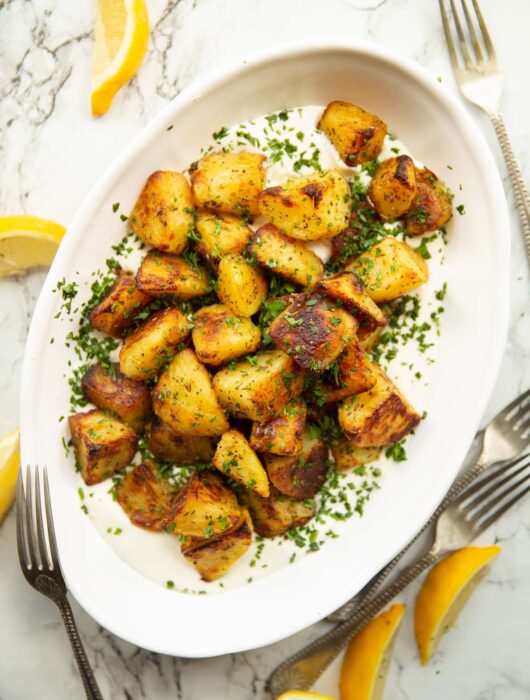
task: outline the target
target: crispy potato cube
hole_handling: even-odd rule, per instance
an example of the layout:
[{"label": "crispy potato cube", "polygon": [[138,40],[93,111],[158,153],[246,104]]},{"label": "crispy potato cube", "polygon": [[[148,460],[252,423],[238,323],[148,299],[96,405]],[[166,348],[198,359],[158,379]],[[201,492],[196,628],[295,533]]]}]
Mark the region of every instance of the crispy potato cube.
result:
[{"label": "crispy potato cube", "polygon": [[376,384],[378,366],[368,358],[358,343],[354,341],[347,346],[344,351],[337,359],[337,372],[331,377],[327,376],[330,372],[325,373],[324,380],[320,389],[320,396],[327,402],[335,402],[352,395],[362,393],[372,388]]},{"label": "crispy potato cube", "polygon": [[213,387],[222,407],[230,413],[238,417],[247,418],[256,421],[263,421],[277,414],[291,398],[300,394],[303,388],[304,380],[293,359],[281,351],[274,350],[257,353],[251,359],[247,358],[237,361],[234,366],[228,366],[219,371],[213,378]]},{"label": "crispy potato cube", "polygon": [[368,196],[381,217],[387,220],[393,220],[405,214],[410,207],[416,194],[416,174],[413,160],[408,156],[403,155],[390,158],[382,162],[371,181],[368,190]]},{"label": "crispy potato cube", "polygon": [[176,307],[168,307],[154,313],[142,324],[126,337],[120,351],[119,359],[121,372],[132,379],[142,381],[156,376],[159,370],[170,360],[179,344],[186,339],[190,332],[190,323],[184,314]]},{"label": "crispy potato cube", "polygon": [[167,515],[174,495],[174,490],[166,479],[158,476],[156,466],[153,462],[147,461],[132,468],[119,482],[116,487],[116,494],[117,500],[133,524],[139,527],[151,530],[159,530]]},{"label": "crispy potato cube", "polygon": [[234,313],[243,317],[249,317],[256,313],[267,296],[267,282],[265,276],[257,267],[250,264],[240,255],[230,254],[221,259],[218,270],[217,294],[220,300]]},{"label": "crispy potato cube", "polygon": [[91,325],[98,330],[119,338],[126,328],[132,324],[137,313],[151,301],[150,297],[139,289],[137,282],[132,274],[120,271],[106,296],[90,311],[89,318]]},{"label": "crispy potato cube", "polygon": [[239,215],[255,215],[259,214],[257,198],[264,185],[266,172],[264,166],[266,159],[262,154],[241,151],[239,152],[214,152],[206,155],[190,167],[190,176],[193,196],[197,206],[218,212]]},{"label": "crispy potato cube", "polygon": [[191,465],[197,463],[209,463],[213,457],[215,449],[212,439],[208,437],[179,435],[172,430],[170,426],[155,418],[150,425],[147,436],[147,447],[154,457],[162,461],[171,462],[178,465]]},{"label": "crispy potato cube", "polygon": [[228,570],[250,547],[252,541],[253,525],[247,510],[243,509],[243,518],[241,523],[220,536],[211,538],[191,538],[181,544],[181,550],[183,555],[196,569],[204,581],[211,582],[223,576]]},{"label": "crispy potato cube", "polygon": [[140,290],[153,297],[159,297],[169,295],[185,300],[206,294],[210,289],[209,281],[205,271],[198,266],[193,266],[182,258],[173,255],[151,250],[144,258],[137,273],[137,283]]},{"label": "crispy potato cube", "polygon": [[355,445],[347,439],[343,438],[331,445],[331,450],[337,471],[346,471],[374,461],[378,459],[382,449],[378,447],[360,447]]},{"label": "crispy potato cube", "polygon": [[303,448],[302,437],[307,411],[307,407],[304,401],[298,397],[290,400],[281,410],[278,415],[266,421],[253,423],[250,438],[250,445],[256,451],[279,455],[299,455]]},{"label": "crispy potato cube", "polygon": [[381,336],[384,330],[384,327],[377,327],[374,331],[367,335],[366,335],[359,339],[359,344],[364,351],[368,353],[372,350]]},{"label": "crispy potato cube", "polygon": [[121,373],[117,365],[113,364],[109,370],[100,365],[94,365],[87,370],[82,380],[82,388],[86,399],[99,408],[113,413],[134,429],[141,429],[150,415],[151,402],[150,391],[144,384],[132,380]]},{"label": "crispy potato cube", "polygon": [[317,292],[322,292],[345,308],[356,318],[358,325],[357,336],[361,339],[373,332],[377,328],[386,325],[389,320],[363,288],[362,283],[354,272],[348,270],[320,281],[315,288]]},{"label": "crispy potato cube", "polygon": [[95,409],[87,412],[75,414],[68,419],[77,464],[80,469],[81,475],[87,485],[92,485],[100,482],[110,477],[130,463],[136,453],[137,443],[137,435],[130,427],[99,409]]},{"label": "crispy potato cube", "polygon": [[382,149],[387,130],[386,124],[377,116],[368,112],[353,104],[341,101],[332,101],[326,108],[318,124],[318,128],[326,134],[338,152],[342,160],[349,166],[358,165],[367,161],[377,158]]},{"label": "crispy potato cube", "polygon": [[212,462],[214,467],[240,484],[264,497],[269,497],[269,482],[265,471],[258,457],[252,449],[244,435],[235,429],[232,429],[223,434],[219,442]]},{"label": "crispy potato cube", "polygon": [[173,431],[179,434],[210,437],[220,435],[228,430],[229,426],[225,415],[219,404],[216,394],[213,389],[208,371],[199,361],[195,353],[189,349],[185,349],[175,356],[161,375],[153,391],[153,411],[161,420],[170,426]]},{"label": "crispy potato cube", "polygon": [[268,188],[261,192],[258,200],[260,213],[289,237],[306,241],[310,241],[331,238],[341,232],[348,224],[350,216],[350,205],[351,195],[349,186],[346,180],[338,171],[331,170],[292,178],[282,185]]},{"label": "crispy potato cube", "polygon": [[187,537],[208,538],[221,535],[242,522],[242,510],[233,491],[225,485],[220,476],[209,471],[197,471],[191,476],[178,494],[174,499],[164,522],[164,528],[168,531]]},{"label": "crispy potato cube", "polygon": [[434,173],[426,168],[422,169],[416,169],[416,194],[406,215],[406,230],[409,235],[419,235],[446,225],[452,216],[452,195],[442,181],[438,179]]},{"label": "crispy potato cube", "polygon": [[299,501],[284,495],[272,487],[269,498],[264,498],[251,491],[247,491],[242,495],[242,499],[248,508],[257,534],[269,538],[285,534],[288,530],[305,525],[315,515],[315,503],[311,500]]},{"label": "crispy potato cube", "polygon": [[256,231],[251,241],[249,249],[255,256],[260,265],[270,270],[276,274],[302,286],[311,287],[323,277],[324,267],[321,259],[302,242],[293,240],[285,236],[272,224],[265,224]]},{"label": "crispy potato cube", "polygon": [[216,213],[200,210],[197,215],[196,228],[200,238],[196,246],[198,251],[211,266],[216,267],[220,259],[231,253],[238,254],[244,250],[251,237],[253,232],[243,219],[233,215]]},{"label": "crispy potato cube", "polygon": [[133,231],[142,241],[164,252],[176,254],[183,252],[187,244],[188,234],[193,228],[194,222],[194,209],[190,186],[186,178],[182,173],[170,171],[156,171],[150,175],[129,217],[129,222]]},{"label": "crispy potato cube", "polygon": [[192,337],[196,353],[200,361],[210,365],[216,366],[255,351],[261,343],[261,330],[248,318],[234,316],[228,308],[220,303],[202,308],[194,316],[194,327],[192,333]]},{"label": "crispy potato cube", "polygon": [[298,500],[303,500],[315,496],[325,481],[328,469],[328,448],[320,437],[311,437],[310,432],[306,429],[303,433],[302,441],[303,445],[302,452],[295,456],[281,456],[266,454],[265,459],[266,468],[270,481],[279,492]]},{"label": "crispy potato cube", "polygon": [[346,398],[339,406],[338,413],[339,423],[347,438],[352,441],[354,445],[361,447],[380,447],[397,442],[413,429],[420,421],[419,415],[382,370],[379,368],[377,381],[373,388],[366,392]]},{"label": "crispy potato cube", "polygon": [[346,269],[354,271],[360,278],[366,291],[374,301],[380,303],[390,301],[408,293],[427,281],[429,277],[429,271],[427,263],[413,248],[406,243],[398,240],[390,235],[372,246],[368,251],[357,258],[352,264],[348,265]]},{"label": "crispy potato cube", "polygon": [[354,318],[344,310],[336,307],[329,301],[317,295],[307,294],[294,294],[291,303],[271,324],[268,331],[276,346],[285,352],[289,353],[300,367],[317,372],[321,372],[332,364],[348,343],[356,337],[357,324]]}]

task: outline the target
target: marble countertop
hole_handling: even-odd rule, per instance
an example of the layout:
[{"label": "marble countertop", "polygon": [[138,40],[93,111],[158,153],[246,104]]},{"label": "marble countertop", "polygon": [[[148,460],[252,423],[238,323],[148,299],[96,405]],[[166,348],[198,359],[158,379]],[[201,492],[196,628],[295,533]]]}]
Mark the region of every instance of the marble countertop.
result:
[{"label": "marble countertop", "polygon": [[[0,160],[0,213],[32,213],[68,224],[90,186],[125,145],[167,101],[199,75],[250,50],[304,37],[335,37],[373,40],[392,47],[417,60],[456,91],[441,28],[437,3],[433,0],[249,0],[148,0],[153,31],[148,56],[138,76],[118,95],[108,115],[94,121],[89,112],[92,0],[63,3],[52,0],[5,0],[0,3]],[[385,693],[386,700],[444,700],[448,695],[463,700],[527,700],[530,696],[530,498],[489,532],[488,540],[502,543],[502,554],[463,612],[457,629],[449,633],[428,668],[419,667],[410,616],[406,619],[396,646]],[[140,650],[103,630],[74,603],[76,618],[103,693],[108,700],[166,699],[205,700],[265,699],[264,680],[277,663],[328,627],[323,623],[275,645],[247,653],[202,660],[170,658]],[[15,542],[15,520],[12,512],[0,529],[0,700],[82,698],[83,693],[64,630],[54,606],[27,586],[19,570]],[[530,94],[528,84],[530,5],[527,0],[481,0],[507,78],[503,106],[516,152],[526,172],[530,167]],[[28,276],[0,281],[0,435],[16,427],[21,362],[28,326],[44,273],[37,272]],[[507,184],[513,237],[511,324],[504,360],[485,420],[530,384],[530,341],[529,274],[510,190]],[[506,184],[506,171],[491,128],[481,114],[473,112],[494,153]],[[315,689],[337,696],[338,660],[328,670]],[[411,587],[403,599],[412,606],[418,585]]]}]

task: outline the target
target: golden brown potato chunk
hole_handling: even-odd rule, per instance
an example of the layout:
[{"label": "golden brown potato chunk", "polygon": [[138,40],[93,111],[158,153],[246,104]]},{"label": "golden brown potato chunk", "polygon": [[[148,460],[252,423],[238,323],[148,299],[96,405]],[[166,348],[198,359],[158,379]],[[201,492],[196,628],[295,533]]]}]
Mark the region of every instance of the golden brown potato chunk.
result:
[{"label": "golden brown potato chunk", "polygon": [[218,214],[202,210],[197,215],[196,228],[201,240],[196,245],[197,250],[212,266],[216,267],[220,259],[231,253],[239,254],[244,250],[251,237],[253,232],[242,218],[228,214]]},{"label": "golden brown potato chunk", "polygon": [[353,341],[347,346],[342,354],[337,358],[337,371],[333,373],[333,377],[325,376],[320,390],[325,402],[335,402],[352,395],[363,393],[372,388],[376,384],[378,366],[370,360],[357,342]]},{"label": "golden brown potato chunk", "polygon": [[406,243],[398,240],[390,235],[374,245],[351,264],[347,266],[347,270],[353,270],[359,276],[366,291],[374,301],[380,303],[390,301],[408,293],[427,281],[429,277],[429,271],[427,263],[413,248]]},{"label": "golden brown potato chunk", "polygon": [[89,318],[91,325],[98,330],[117,337],[121,336],[126,328],[132,324],[138,312],[151,301],[150,296],[140,290],[133,275],[126,272],[120,272],[106,296],[90,311]]},{"label": "golden brown potato chunk", "polygon": [[131,428],[115,418],[100,410],[97,409],[82,413],[78,413],[68,418],[77,465],[86,484],[91,485],[101,482],[129,464],[135,455],[137,446],[137,435]]},{"label": "golden brown potato chunk", "polygon": [[173,501],[163,527],[170,532],[187,537],[209,538],[229,531],[235,526],[241,523],[242,517],[242,510],[233,491],[225,485],[220,476],[209,471],[197,471],[191,476]]},{"label": "golden brown potato chunk", "polygon": [[353,104],[341,101],[332,101],[326,108],[318,124],[318,128],[326,134],[338,152],[342,160],[349,166],[356,165],[377,158],[382,149],[387,130],[386,124],[377,116],[368,112]]},{"label": "golden brown potato chunk", "polygon": [[132,468],[119,482],[116,487],[116,494],[117,500],[133,524],[139,527],[151,530],[159,530],[168,513],[174,494],[174,490],[166,479],[158,476],[156,466],[153,462],[147,461]]},{"label": "golden brown potato chunk", "polygon": [[151,402],[149,389],[143,384],[132,380],[121,373],[117,365],[114,364],[108,369],[100,365],[94,365],[87,370],[82,380],[82,386],[85,398],[99,408],[113,413],[134,429],[141,429],[150,415]]},{"label": "golden brown potato chunk", "polygon": [[128,377],[140,381],[154,377],[158,372],[171,358],[175,352],[177,347],[189,335],[191,324],[183,313],[175,307],[168,307],[154,313],[142,324],[127,336],[120,351],[120,368],[122,373]]},{"label": "golden brown potato chunk", "polygon": [[183,300],[206,294],[210,288],[209,281],[205,271],[200,267],[192,265],[182,258],[157,251],[150,251],[143,260],[137,273],[137,281],[139,289],[152,297],[158,297],[170,295]]},{"label": "golden brown potato chunk", "polygon": [[255,421],[264,421],[277,414],[291,398],[300,394],[303,388],[304,380],[293,359],[283,351],[262,351],[251,358],[245,358],[219,371],[213,378],[213,387],[222,407],[230,413],[241,418],[248,418]]},{"label": "golden brown potato chunk", "polygon": [[299,455],[302,450],[302,435],[306,419],[307,407],[304,401],[298,397],[290,400],[281,410],[277,416],[263,422],[253,422],[249,445],[256,451],[279,455]]},{"label": "golden brown potato chunk", "polygon": [[235,429],[232,429],[223,434],[219,442],[212,462],[214,467],[240,484],[264,497],[269,496],[269,484],[267,475],[258,457],[252,449],[244,435]]},{"label": "golden brown potato chunk", "polygon": [[380,216],[387,220],[393,220],[405,214],[410,207],[416,194],[416,174],[413,160],[408,156],[402,155],[390,158],[382,162],[371,181],[369,186],[368,193],[370,199]]},{"label": "golden brown potato chunk", "polygon": [[209,374],[192,350],[186,348],[174,357],[165,371],[161,374],[153,392],[153,412],[177,434],[210,437],[223,434],[229,428],[228,422],[213,390]]},{"label": "golden brown potato chunk", "polygon": [[257,534],[263,537],[269,537],[281,536],[291,529],[305,525],[315,515],[315,503],[311,500],[299,501],[284,495],[272,487],[269,498],[263,498],[254,492],[248,490],[241,496],[248,508]]},{"label": "golden brown potato chunk", "polygon": [[263,188],[265,181],[265,156],[255,153],[240,151],[242,152],[214,152],[206,155],[190,167],[191,184],[193,196],[197,205],[213,211],[243,216],[248,215],[256,216],[259,212],[257,200],[259,193]]},{"label": "golden brown potato chunk", "polygon": [[371,333],[359,339],[359,344],[364,351],[368,353],[374,348],[384,330],[384,327],[378,327]]},{"label": "golden brown potato chunk", "polygon": [[216,366],[255,351],[261,343],[261,330],[248,318],[236,316],[225,306],[221,304],[202,307],[194,316],[194,327],[192,333],[192,337],[196,353],[200,361],[210,365]]},{"label": "golden brown potato chunk", "polygon": [[347,226],[350,216],[350,203],[351,197],[349,185],[345,179],[338,171],[331,170],[292,178],[282,185],[268,188],[262,191],[259,196],[259,212],[289,237],[309,241],[331,238],[339,233]]},{"label": "golden brown potato chunk", "polygon": [[299,241],[292,240],[285,236],[272,224],[262,225],[255,233],[250,244],[250,252],[254,254],[259,264],[278,275],[303,286],[311,287],[323,277],[324,267],[321,259],[303,243]]},{"label": "golden brown potato chunk", "polygon": [[452,216],[452,195],[442,181],[438,179],[434,173],[426,168],[422,169],[416,169],[416,194],[406,215],[406,230],[409,235],[419,235],[446,225]]},{"label": "golden brown potato chunk", "polygon": [[198,463],[209,463],[213,457],[216,448],[210,437],[178,435],[169,426],[156,418],[151,423],[147,436],[147,447],[154,457],[162,461],[171,462],[178,465],[190,465]]},{"label": "golden brown potato chunk", "polygon": [[357,324],[354,318],[344,310],[336,307],[328,300],[314,294],[294,294],[291,302],[285,309],[271,324],[268,332],[277,347],[290,355],[300,367],[317,372],[321,372],[334,362],[347,344],[356,337]]},{"label": "golden brown potato chunk", "polygon": [[244,317],[249,317],[256,313],[267,296],[267,281],[262,272],[255,266],[250,264],[241,255],[229,254],[221,259],[218,270],[217,294],[219,298],[232,312]]},{"label": "golden brown potato chunk", "polygon": [[339,406],[338,413],[339,423],[347,438],[352,441],[354,445],[361,447],[379,447],[399,441],[419,423],[420,417],[383,371],[379,368],[377,381],[374,387],[367,392],[346,398]]},{"label": "golden brown potato chunk", "polygon": [[204,581],[213,581],[224,575],[228,570],[249,548],[252,541],[253,526],[247,509],[242,509],[243,515],[242,522],[220,536],[211,538],[191,538],[181,544],[181,550],[183,555],[196,569]]},{"label": "golden brown potato chunk", "polygon": [[185,176],[181,173],[170,171],[156,171],[150,175],[129,217],[130,226],[136,235],[144,242],[162,251],[177,254],[183,252],[187,244],[188,234],[193,227],[194,221],[194,211],[190,185]]},{"label": "golden brown potato chunk", "polygon": [[376,460],[379,458],[382,449],[378,447],[360,447],[355,445],[347,439],[343,438],[331,445],[331,450],[337,471],[346,471]]},{"label": "golden brown potato chunk", "polygon": [[311,437],[310,432],[306,429],[303,434],[302,440],[303,444],[302,452],[296,456],[281,456],[266,454],[265,459],[267,473],[271,482],[278,491],[297,500],[303,500],[313,497],[319,490],[325,481],[328,469],[327,459],[329,450],[320,437]]}]

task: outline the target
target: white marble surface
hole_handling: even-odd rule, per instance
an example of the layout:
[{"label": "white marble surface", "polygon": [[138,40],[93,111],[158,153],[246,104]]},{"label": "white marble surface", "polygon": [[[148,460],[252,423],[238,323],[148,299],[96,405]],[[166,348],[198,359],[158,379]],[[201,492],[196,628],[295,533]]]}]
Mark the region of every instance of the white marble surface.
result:
[{"label": "white marble surface", "polygon": [[[0,3],[0,213],[28,212],[68,223],[87,190],[114,157],[159,108],[197,76],[247,51],[297,38],[317,36],[370,39],[390,46],[416,59],[456,90],[442,34],[437,4],[434,0],[189,0],[148,0],[153,30],[149,54],[137,78],[116,99],[111,111],[97,122],[89,114],[92,1],[6,0]],[[485,541],[500,541],[504,549],[493,570],[465,609],[457,629],[449,633],[429,667],[420,668],[413,641],[411,616],[406,617],[395,651],[385,696],[389,700],[444,700],[448,695],[463,700],[527,700],[530,696],[530,526],[530,498],[486,535]],[[278,662],[326,628],[322,624],[274,646],[244,654],[197,661],[170,658],[144,652],[108,634],[75,605],[76,616],[105,699],[242,700],[265,697],[263,681]],[[64,631],[53,605],[27,586],[18,570],[13,512],[0,530],[0,700],[82,698],[82,690]],[[481,0],[507,78],[503,104],[514,146],[525,171],[530,167],[530,95],[528,84],[530,5],[527,0]],[[36,273],[24,278],[0,281],[0,435],[16,426],[20,370],[26,334],[43,273]],[[513,229],[511,330],[502,367],[486,418],[530,384],[530,351],[529,274],[508,186]],[[319,682],[318,689],[338,697],[336,663]],[[492,131],[480,114],[474,113],[495,154],[504,178],[506,174]],[[413,586],[403,598],[412,608],[417,586]]]}]

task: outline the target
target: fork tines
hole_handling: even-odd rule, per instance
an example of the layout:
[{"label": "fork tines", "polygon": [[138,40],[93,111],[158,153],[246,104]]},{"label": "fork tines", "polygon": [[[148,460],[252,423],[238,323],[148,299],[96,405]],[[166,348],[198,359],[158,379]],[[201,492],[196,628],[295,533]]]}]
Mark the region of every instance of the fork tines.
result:
[{"label": "fork tines", "polygon": [[[439,0],[440,8],[444,30],[453,63],[457,68],[461,66],[469,69],[487,61],[496,61],[496,56],[493,44],[477,0],[470,0],[474,11],[470,11],[468,0]],[[449,4],[451,11],[446,10]],[[458,3],[461,10],[456,9]],[[455,48],[457,43],[459,51]]]}]

